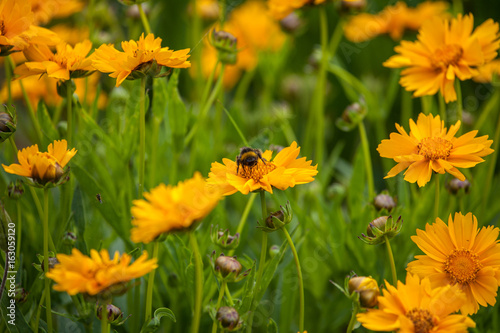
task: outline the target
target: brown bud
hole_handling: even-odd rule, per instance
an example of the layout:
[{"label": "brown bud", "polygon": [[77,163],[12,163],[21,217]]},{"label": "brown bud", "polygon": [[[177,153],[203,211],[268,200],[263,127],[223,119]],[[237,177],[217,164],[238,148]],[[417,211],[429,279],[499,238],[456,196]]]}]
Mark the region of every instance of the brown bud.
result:
[{"label": "brown bud", "polygon": [[385,194],[378,194],[374,199],[374,204],[375,208],[379,211],[383,209],[385,209],[390,212],[391,211],[396,207],[396,203],[392,196]]},{"label": "brown bud", "polygon": [[374,232],[373,234],[372,228],[376,227],[377,228],[381,230],[385,230],[385,226],[389,217],[387,216],[382,216],[377,218],[370,223],[367,228],[367,232],[368,236],[373,237],[375,237]]},{"label": "brown bud", "polygon": [[215,264],[215,270],[219,271],[223,278],[224,278],[231,274],[231,272],[234,276],[232,277],[237,277],[240,273],[242,269],[242,265],[233,257],[230,257],[222,255],[216,259]]},{"label": "brown bud", "polygon": [[238,327],[240,323],[240,320],[238,312],[233,308],[231,307],[224,306],[219,308],[216,315],[216,319],[220,322],[221,326],[225,329],[231,331]]},{"label": "brown bud", "polygon": [[464,193],[468,193],[471,185],[471,183],[466,179],[462,181],[456,178],[455,178],[446,184],[446,188],[451,194],[455,195],[458,194],[463,188]]}]

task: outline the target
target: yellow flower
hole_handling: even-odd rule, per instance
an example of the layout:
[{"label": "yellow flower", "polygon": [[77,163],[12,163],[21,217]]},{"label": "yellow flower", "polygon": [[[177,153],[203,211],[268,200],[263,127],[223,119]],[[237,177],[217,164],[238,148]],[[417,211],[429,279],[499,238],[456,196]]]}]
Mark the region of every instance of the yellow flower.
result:
[{"label": "yellow flower", "polygon": [[273,187],[282,190],[292,187],[298,184],[304,184],[314,181],[313,177],[318,173],[317,166],[312,166],[312,161],[306,161],[306,157],[298,158],[300,149],[294,141],[290,147],[283,148],[272,160],[272,151],[268,150],[261,154],[266,163],[259,159],[256,166],[240,167],[237,174],[237,162],[224,158],[222,164],[216,162],[212,163],[207,183],[221,188],[224,195],[230,195],[239,191],[244,194],[254,191],[263,190],[273,193]]},{"label": "yellow flower", "polygon": [[64,181],[66,173],[63,169],[78,151],[74,148],[71,150],[67,150],[67,144],[66,140],[55,141],[48,145],[48,152],[40,152],[36,144],[18,151],[18,160],[20,164],[12,164],[9,166],[2,164],[2,166],[6,172],[30,178],[38,186],[43,186],[49,183],[57,185],[60,181]]},{"label": "yellow flower", "polygon": [[34,24],[40,25],[44,25],[50,21],[54,18],[63,18],[82,10],[85,4],[81,1],[75,0],[31,0],[31,8],[33,12],[34,16]]},{"label": "yellow flower", "polygon": [[436,333],[455,332],[453,333],[466,332],[468,327],[475,327],[475,323],[465,315],[455,313],[465,301],[465,294],[456,286],[447,286],[431,289],[431,282],[427,279],[420,280],[418,276],[408,274],[406,278],[406,285],[399,281],[396,288],[386,282],[386,289],[383,296],[378,297],[379,309],[370,309],[366,312],[357,314],[357,319],[364,327],[374,331],[395,331],[409,333],[431,332]]},{"label": "yellow flower", "polygon": [[123,41],[121,44],[123,52],[116,50],[113,45],[101,45],[95,52],[95,58],[93,62],[94,67],[98,70],[105,73],[111,73],[110,76],[117,79],[116,84],[117,88],[131,74],[147,72],[151,67],[158,65],[173,68],[188,68],[192,64],[186,60],[190,57],[189,53],[190,49],[185,49],[177,51],[173,51],[167,47],[161,48],[161,38],[154,38],[154,34],[148,34],[145,38],[143,33],[137,42],[133,40],[127,41]]},{"label": "yellow flower", "polygon": [[[197,0],[196,3],[195,7],[194,14],[197,15],[202,18],[208,20],[214,20],[218,18],[219,16],[220,7],[217,0]],[[190,4],[188,8],[190,12],[193,12],[193,9]]]},{"label": "yellow flower", "polygon": [[16,68],[14,72],[18,77],[18,79],[24,78],[33,75],[47,74],[48,77],[64,80],[68,80],[71,78],[77,78],[86,76],[95,70],[92,64],[92,55],[87,57],[88,54],[92,48],[92,43],[88,40],[76,44],[74,48],[66,43],[61,43],[56,46],[56,53],[54,54],[47,45],[31,45],[23,51],[28,61]]},{"label": "yellow flower", "polygon": [[55,34],[46,29],[33,25],[34,21],[34,15],[31,9],[31,5],[29,1],[3,0],[0,3],[0,55],[7,55],[11,52],[21,50],[30,43],[45,43],[53,45],[59,40]]},{"label": "yellow flower", "polygon": [[384,62],[384,66],[392,68],[407,67],[401,73],[400,83],[408,91],[414,91],[414,96],[418,97],[426,95],[433,95],[440,91],[447,103],[457,99],[454,83],[456,78],[463,81],[477,74],[476,68],[490,61],[495,58],[500,44],[498,32],[499,28],[498,24],[489,19],[479,26],[473,32],[473,16],[471,14],[464,16],[460,15],[452,20],[436,18],[425,22],[419,31],[418,40],[414,42],[404,41],[394,49],[398,54]]},{"label": "yellow flower", "polygon": [[476,217],[469,213],[464,216],[460,213],[455,213],[454,220],[450,214],[447,226],[441,219],[437,218],[435,223],[431,225],[427,224],[425,230],[417,230],[417,236],[410,237],[425,254],[416,256],[416,260],[409,263],[407,269],[410,273],[429,278],[432,287],[437,287],[449,285],[455,285],[465,292],[467,302],[460,306],[461,312],[465,314],[472,314],[478,312],[479,306],[495,305],[496,301],[497,291],[500,284],[500,244],[498,244],[499,229],[493,226],[483,227],[479,230]]},{"label": "yellow flower", "polygon": [[391,133],[389,140],[382,140],[377,149],[381,157],[391,158],[399,164],[391,169],[385,178],[393,177],[407,168],[404,179],[412,183],[416,182],[420,186],[424,186],[430,179],[433,171],[441,174],[448,173],[463,181],[466,177],[456,168],[470,168],[483,161],[482,157],[490,154],[494,151],[490,147],[493,141],[487,140],[488,136],[476,137],[477,130],[466,133],[458,138],[454,137],[460,126],[460,120],[448,130],[444,126],[444,121],[440,121],[440,116],[433,117],[431,113],[427,116],[421,113],[416,123],[410,118],[410,134],[408,135],[401,125],[396,124],[398,133]]},{"label": "yellow flower", "polygon": [[318,5],[327,1],[325,0],[269,0],[268,3],[269,10],[271,14],[276,20],[280,20],[284,18],[290,14],[295,10],[300,8],[306,5],[311,4]]},{"label": "yellow flower", "polygon": [[477,74],[472,77],[473,80],[477,82],[484,83],[492,82],[493,78],[494,75],[499,76],[500,74],[500,59],[496,59],[496,60],[491,61],[477,68]]},{"label": "yellow flower", "polygon": [[406,29],[418,30],[424,22],[436,16],[447,16],[446,11],[448,4],[440,1],[432,2],[427,1],[420,4],[415,8],[408,8],[406,3],[400,1],[392,6],[388,6],[382,11],[375,15],[366,13],[362,13],[354,16],[347,22],[344,28],[344,32],[347,39],[357,43],[369,40],[381,34],[389,34],[393,40],[400,40]]},{"label": "yellow flower", "polygon": [[93,249],[90,252],[90,257],[84,255],[78,250],[74,248],[71,255],[59,254],[57,256],[59,263],[45,275],[49,278],[55,281],[54,289],[58,291],[65,291],[70,295],[75,295],[79,293],[90,295],[102,295],[109,296],[107,293],[113,294],[114,292],[119,293],[126,290],[124,283],[142,276],[157,268],[157,260],[153,259],[147,260],[147,252],[143,252],[143,254],[131,264],[131,256],[125,253],[121,257],[117,250],[111,260],[107,250],[102,250],[99,252]]},{"label": "yellow flower", "polygon": [[133,218],[132,223],[134,226],[131,231],[131,238],[133,242],[139,242],[148,243],[152,241],[162,234],[172,231],[186,229],[209,214],[215,207],[221,198],[220,190],[208,187],[206,182],[199,172],[196,172],[193,178],[180,182],[175,186],[161,184],[148,193],[144,193],[145,200],[134,200],[131,210]]}]

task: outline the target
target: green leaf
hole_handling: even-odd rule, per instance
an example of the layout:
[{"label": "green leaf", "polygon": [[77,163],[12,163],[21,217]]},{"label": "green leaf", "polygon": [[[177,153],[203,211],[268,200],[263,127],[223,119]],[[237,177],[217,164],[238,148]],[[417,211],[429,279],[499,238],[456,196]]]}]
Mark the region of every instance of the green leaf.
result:
[{"label": "green leaf", "polygon": [[170,78],[167,87],[167,94],[168,98],[167,105],[167,118],[169,121],[170,128],[172,135],[174,149],[178,152],[182,150],[187,127],[188,116],[186,107],[180,96],[178,89],[178,78],[180,71],[176,68]]},{"label": "green leaf", "polygon": [[80,187],[76,186],[73,197],[72,208],[73,213],[73,217],[77,233],[77,239],[75,245],[75,247],[83,253],[87,254],[88,252],[84,236],[85,234],[86,216],[82,194]]},{"label": "green leaf", "polygon": [[270,317],[267,326],[267,333],[277,333],[279,332],[278,327],[275,321],[271,318]]},{"label": "green leaf", "polygon": [[[2,309],[0,310],[3,321],[9,332],[14,333],[28,333],[33,332],[31,328],[26,321],[18,305],[10,302],[14,300],[14,298],[9,296],[5,291],[1,301]],[[13,305],[15,309],[12,314],[11,310],[13,309],[8,309],[8,307]]]},{"label": "green leaf", "polygon": [[160,326],[161,320],[161,318],[166,317],[170,318],[173,322],[177,322],[174,314],[172,310],[169,309],[164,307],[165,308],[158,308],[154,313],[154,318],[153,318],[145,325],[141,331],[141,333],[144,333],[153,332],[157,331]]}]

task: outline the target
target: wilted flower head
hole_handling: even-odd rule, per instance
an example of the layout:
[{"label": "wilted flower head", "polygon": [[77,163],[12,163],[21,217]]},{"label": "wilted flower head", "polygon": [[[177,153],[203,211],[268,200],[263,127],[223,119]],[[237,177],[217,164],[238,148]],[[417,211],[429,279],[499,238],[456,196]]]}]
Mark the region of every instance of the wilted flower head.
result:
[{"label": "wilted flower head", "polygon": [[390,133],[390,140],[382,140],[377,149],[381,157],[391,158],[399,163],[390,170],[385,178],[393,177],[406,169],[404,180],[413,183],[417,182],[418,186],[424,186],[430,179],[433,171],[440,174],[448,173],[463,181],[466,177],[456,168],[471,168],[485,160],[481,158],[490,154],[494,151],[489,148],[493,142],[487,136],[476,137],[478,130],[466,133],[456,139],[455,135],[459,130],[461,122],[459,121],[448,129],[444,127],[444,123],[438,114],[435,118],[432,114],[425,115],[421,112],[416,123],[410,118],[410,134],[406,133],[402,126],[395,124],[399,133]]},{"label": "wilted flower head", "polygon": [[67,150],[67,144],[66,140],[57,140],[53,143],[49,144],[47,152],[39,152],[37,144],[18,151],[18,159],[20,164],[11,164],[10,166],[2,165],[6,172],[17,175],[27,177],[28,184],[39,187],[52,186],[56,186],[65,182],[68,178],[69,168],[64,170],[65,165],[73,158],[77,151],[77,149]]},{"label": "wilted flower head", "polygon": [[150,75],[154,77],[161,74],[162,65],[169,68],[188,68],[192,64],[186,60],[190,57],[189,53],[190,49],[183,49],[175,52],[167,47],[161,47],[161,38],[155,38],[153,34],[148,34],[145,38],[143,33],[137,41],[131,40],[122,42],[121,44],[123,51],[119,51],[112,45],[102,45],[94,52],[93,66],[98,70],[105,73],[111,73],[110,76],[117,79],[116,84],[117,88],[126,79],[135,79]]},{"label": "wilted flower head", "polygon": [[156,259],[147,260],[148,254],[145,252],[131,264],[131,256],[125,253],[121,255],[116,251],[113,258],[110,258],[108,251],[103,249],[99,252],[92,249],[90,252],[90,257],[84,255],[78,250],[74,248],[71,255],[59,254],[57,256],[59,263],[45,275],[55,281],[54,289],[60,291],[65,291],[70,295],[75,295],[80,293],[92,296],[97,295],[104,299],[109,299],[114,294],[121,294],[127,290],[126,283],[133,279],[141,277],[157,267]]},{"label": "wilted flower head", "polygon": [[403,221],[400,215],[396,222],[391,216],[381,216],[370,222],[367,228],[367,235],[363,234],[358,238],[368,244],[373,245],[380,244],[396,236],[401,230]]},{"label": "wilted flower head", "polygon": [[164,233],[179,230],[184,230],[189,228],[197,221],[201,220],[213,210],[221,198],[220,190],[206,185],[206,181],[197,171],[192,178],[179,183],[175,186],[161,184],[148,193],[144,193],[144,199],[133,201],[133,207],[130,209],[133,217],[132,223],[131,238],[133,242],[137,242],[149,243]]}]

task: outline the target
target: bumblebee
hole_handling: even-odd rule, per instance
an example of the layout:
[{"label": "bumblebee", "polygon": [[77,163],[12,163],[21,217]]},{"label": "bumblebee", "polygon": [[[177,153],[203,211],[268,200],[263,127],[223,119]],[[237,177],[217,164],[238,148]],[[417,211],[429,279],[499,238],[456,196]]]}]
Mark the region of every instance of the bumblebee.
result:
[{"label": "bumblebee", "polygon": [[266,163],[266,161],[262,156],[262,152],[258,149],[256,149],[248,147],[242,147],[244,148],[240,148],[240,154],[236,157],[237,170],[236,174],[238,174],[240,165],[244,168],[247,167],[253,167],[257,164],[259,159]]}]

